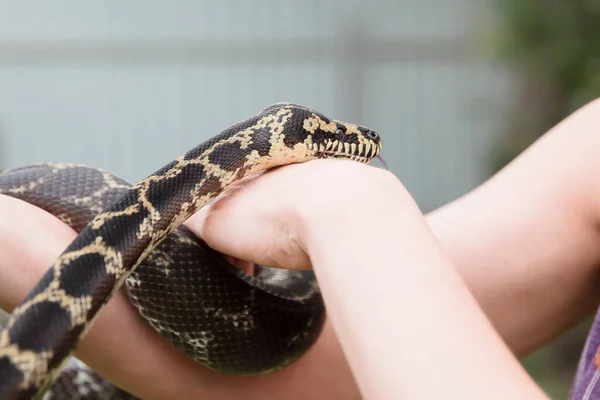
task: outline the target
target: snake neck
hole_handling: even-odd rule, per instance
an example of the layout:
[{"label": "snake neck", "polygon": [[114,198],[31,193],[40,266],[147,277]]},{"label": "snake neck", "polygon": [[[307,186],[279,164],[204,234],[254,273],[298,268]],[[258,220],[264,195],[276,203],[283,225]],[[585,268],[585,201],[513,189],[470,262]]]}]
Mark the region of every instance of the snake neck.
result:
[{"label": "snake neck", "polygon": [[[126,192],[124,196],[93,219],[57,260],[27,297],[13,312],[6,327],[0,334],[0,361],[3,357],[14,359],[13,351],[22,356],[19,368],[23,377],[19,387],[29,393],[36,388],[40,394],[51,384],[58,370],[90,327],[101,309],[145,257],[174,229],[236,181],[248,175],[279,165],[305,161],[315,157],[315,151],[300,151],[303,147],[291,148],[285,142],[284,126],[291,116],[291,109],[282,108],[265,115],[260,115],[232,126],[206,142],[179,157]],[[45,319],[53,322],[52,329],[41,329],[37,317],[41,314],[53,316]],[[73,276],[80,279],[76,282],[72,281]]]}]

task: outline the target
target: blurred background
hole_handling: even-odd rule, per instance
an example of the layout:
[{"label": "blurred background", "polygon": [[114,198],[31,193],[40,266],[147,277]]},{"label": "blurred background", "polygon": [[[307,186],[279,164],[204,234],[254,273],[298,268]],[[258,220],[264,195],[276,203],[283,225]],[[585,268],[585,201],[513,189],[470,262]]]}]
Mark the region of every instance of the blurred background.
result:
[{"label": "blurred background", "polygon": [[[532,0],[253,0],[145,0],[82,2],[75,0],[35,1],[0,0],[0,168],[45,161],[79,162],[103,168],[135,182],[237,120],[243,119],[280,100],[307,104],[335,118],[366,125],[382,133],[385,157],[391,169],[406,185],[426,213],[476,187],[567,114],[600,94],[600,23],[600,2],[556,0],[543,3]],[[552,398],[565,399],[583,343],[589,321],[522,361]]]}]

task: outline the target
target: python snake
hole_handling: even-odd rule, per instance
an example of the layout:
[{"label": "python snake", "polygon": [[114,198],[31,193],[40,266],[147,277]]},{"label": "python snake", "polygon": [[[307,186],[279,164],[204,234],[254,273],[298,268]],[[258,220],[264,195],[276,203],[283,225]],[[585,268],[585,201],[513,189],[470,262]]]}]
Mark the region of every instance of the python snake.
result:
[{"label": "python snake", "polygon": [[343,158],[367,163],[380,154],[381,140],[377,133],[365,127],[330,119],[311,108],[291,103],[277,103],[248,119],[234,124],[171,162],[133,187],[106,172],[69,164],[43,164],[6,171],[0,174],[0,192],[28,201],[58,216],[80,233],[27,296],[13,311],[5,327],[0,332],[0,399],[22,399],[41,398],[53,386],[78,343],[92,325],[100,310],[124,283],[130,298],[140,313],[164,337],[185,353],[210,368],[226,373],[241,375],[256,375],[279,369],[294,361],[315,342],[323,325],[325,309],[313,274],[265,270],[266,280],[248,276],[225,262],[221,256],[180,225],[235,182],[245,177],[274,167],[321,158]]}]

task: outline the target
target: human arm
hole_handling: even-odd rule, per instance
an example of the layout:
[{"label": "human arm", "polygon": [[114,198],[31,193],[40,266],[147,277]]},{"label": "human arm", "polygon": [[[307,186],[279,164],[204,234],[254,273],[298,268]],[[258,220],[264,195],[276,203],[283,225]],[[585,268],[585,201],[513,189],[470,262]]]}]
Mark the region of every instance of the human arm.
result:
[{"label": "human arm", "polygon": [[595,100],[571,115],[546,134],[505,168],[482,185],[464,196],[428,214],[426,218],[430,228],[463,279],[502,337],[517,357],[524,356],[563,332],[594,311],[600,300],[600,181],[600,158],[598,154],[600,147],[600,100]]},{"label": "human arm", "polygon": [[427,220],[431,229],[469,288],[511,350],[520,357],[543,345],[595,310],[600,296],[599,286],[600,246],[599,228],[600,214],[600,182],[597,178],[600,162],[597,152],[600,147],[600,101],[593,101],[558,125],[502,171],[476,190],[428,215]]},{"label": "human arm", "polygon": [[[155,332],[140,317],[120,291],[113,297],[79,345],[75,355],[115,383],[142,398],[151,400],[212,398],[227,399],[264,399],[267,392],[272,399],[358,399],[359,395],[329,321],[325,325],[322,335],[308,353],[292,365],[271,375],[253,378],[239,378],[213,372],[193,362],[176,350]],[[7,196],[0,195],[0,293],[0,308],[10,311],[23,299],[47,269],[76,236],[75,232],[55,217],[38,208]]]},{"label": "human arm", "polygon": [[[593,310],[598,301],[597,246],[598,207],[600,196],[595,176],[598,169],[596,153],[598,136],[594,128],[600,124],[599,103],[594,102],[570,117],[504,171],[481,188],[427,216],[431,228],[472,292],[503,338],[517,355],[525,354],[565,329]],[[114,326],[123,313],[113,300],[81,344],[81,351],[98,352],[85,357],[95,366],[100,366],[117,378],[133,387],[158,395],[188,394],[213,393],[221,386],[230,394],[242,393],[259,398],[261,393],[271,393],[275,399],[297,394],[302,398],[348,398],[358,395],[329,324],[313,351],[276,376],[257,380],[233,380],[190,367],[186,373],[176,367],[182,360],[172,356],[159,341],[141,341],[138,323],[134,318],[118,324],[129,337],[140,342],[138,347],[128,346],[128,341],[113,341]],[[15,212],[14,203],[0,204],[0,249],[3,254],[12,250],[14,258],[0,258],[0,302],[9,297],[13,307],[75,235],[62,232],[64,227],[56,218],[52,224],[40,226],[35,208]],[[137,370],[144,353],[155,354],[164,369],[142,372]],[[19,268],[21,274],[31,273],[30,281],[14,282],[14,268]],[[164,372],[172,370],[181,372],[175,380],[163,380]],[[6,235],[20,234],[22,241],[5,241]],[[45,248],[49,248],[44,257],[31,257]],[[241,384],[238,393],[231,383]],[[239,192],[247,197],[251,191]],[[304,176],[309,182],[316,177]]]},{"label": "human arm", "polygon": [[600,300],[600,131],[600,100],[596,100],[575,112],[547,133],[500,172],[475,190],[429,214],[427,220],[436,237],[497,330],[518,357],[527,355],[595,311]]},{"label": "human arm", "polygon": [[[532,399],[544,397],[496,333],[450,262],[444,256],[418,208],[397,179],[387,172],[348,162],[319,161],[309,164],[292,166],[268,174],[247,184],[235,195],[218,202],[199,217],[198,231],[212,247],[236,257],[275,267],[287,265],[302,268],[313,267],[317,273],[331,319],[364,398],[404,398],[419,399],[442,398]],[[285,182],[295,182],[284,192],[273,192]]]},{"label": "human arm", "polygon": [[[232,211],[223,219],[218,216],[222,206],[243,200],[241,212],[246,214],[246,228],[266,226],[247,215],[261,216],[260,210],[275,210],[260,199],[268,188],[280,188],[282,182],[307,177],[304,185],[311,185],[320,177],[334,173],[335,187],[325,181],[329,189],[317,188],[303,203],[303,214],[293,213],[295,202],[307,190],[287,191],[287,197],[278,196],[277,202],[292,211],[292,222],[307,231],[296,231],[297,240],[304,241],[300,250],[309,253],[321,281],[332,320],[338,319],[338,332],[364,395],[371,398],[387,397],[391,393],[410,398],[425,398],[459,391],[462,397],[478,397],[491,391],[500,396],[514,398],[536,392],[536,388],[499,340],[448,262],[444,260],[419,211],[397,180],[385,172],[385,184],[371,189],[368,185],[378,181],[381,171],[353,163],[334,162],[321,165],[317,163],[290,167],[273,172],[247,185],[245,197],[235,196],[211,209],[210,215],[221,221],[213,226],[228,229],[230,222],[240,221]],[[149,331],[144,331],[128,306],[116,297],[107,308],[82,343],[77,355],[116,382],[147,398],[180,398],[211,394],[223,398],[240,396],[261,398],[268,392],[275,398],[332,398],[351,398],[358,395],[330,330],[320,340],[328,340],[325,347],[315,346],[308,355],[280,373],[261,378],[246,380],[212,373],[176,357]],[[279,245],[250,249],[259,262],[272,265],[304,259],[291,246]],[[59,236],[48,215],[48,220],[32,231],[19,231],[24,237],[13,243],[22,244],[34,232],[47,230],[48,236],[37,238],[41,242]],[[23,228],[31,228],[19,218],[19,207],[32,207],[19,203],[5,204],[0,209],[9,210]],[[22,249],[12,256],[22,263],[33,262],[24,269],[44,271],[40,260],[19,260]],[[351,247],[362,251],[347,252],[346,244],[356,238],[347,234],[359,235],[359,241],[366,245]],[[273,238],[285,238],[277,229],[293,226],[274,225]],[[372,295],[386,293],[387,300],[368,295],[360,290],[368,289]],[[481,383],[465,389],[467,377]],[[63,250],[58,242],[50,246],[49,253]],[[439,304],[456,304],[456,310],[439,308]],[[494,367],[490,370],[480,368],[483,360]],[[73,238],[61,234],[64,246]],[[345,255],[342,259],[329,259],[330,254]],[[353,182],[359,191],[347,193]],[[372,318],[382,314],[374,310],[383,310],[385,318]],[[207,232],[209,237],[229,237]],[[365,266],[378,267],[369,274]],[[440,280],[440,274],[448,273],[448,279]],[[443,374],[435,373],[440,369],[451,371]],[[317,208],[328,203],[334,208]],[[333,276],[323,275],[323,271],[334,272]],[[32,210],[23,210],[31,219]],[[444,340],[436,340],[442,330]],[[290,263],[297,268],[310,266]],[[269,235],[269,230],[259,229],[261,233]],[[433,377],[437,377],[435,386],[430,383]],[[360,342],[364,336],[374,339]],[[251,203],[260,208],[253,212]],[[390,309],[396,318],[389,319]],[[278,247],[285,251],[272,253]],[[30,283],[20,285],[23,291]],[[115,325],[121,328],[115,336]],[[314,207],[306,207],[310,199]],[[337,381],[343,385],[332,386]]]}]

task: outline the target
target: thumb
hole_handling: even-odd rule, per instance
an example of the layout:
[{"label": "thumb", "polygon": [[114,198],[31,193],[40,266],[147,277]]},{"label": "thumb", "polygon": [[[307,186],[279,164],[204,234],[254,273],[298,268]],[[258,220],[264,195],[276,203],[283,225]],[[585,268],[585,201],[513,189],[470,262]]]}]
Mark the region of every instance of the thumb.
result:
[{"label": "thumb", "polygon": [[213,249],[224,254],[229,262],[247,272],[252,272],[252,264],[259,264],[267,267],[297,269],[310,269],[310,261],[308,257],[293,238],[287,225],[287,221],[280,216],[276,208],[264,201],[254,202],[244,195],[240,196],[227,196],[216,201],[213,205],[204,207],[184,223],[194,234],[202,239]]}]

